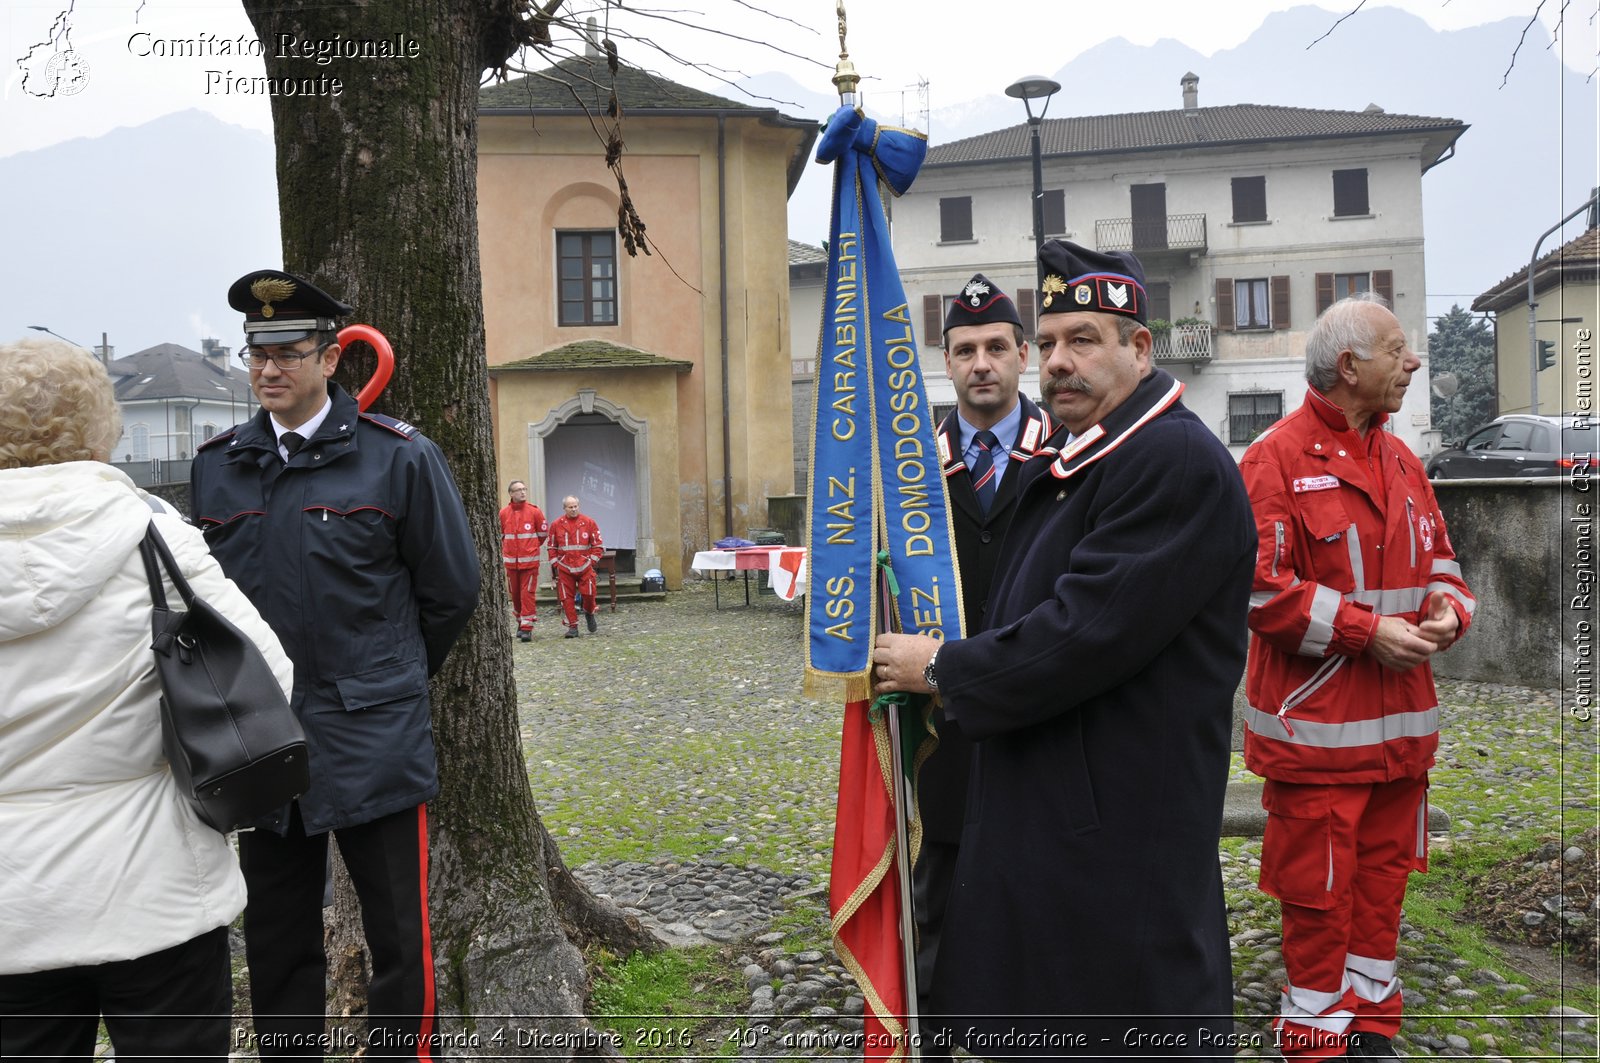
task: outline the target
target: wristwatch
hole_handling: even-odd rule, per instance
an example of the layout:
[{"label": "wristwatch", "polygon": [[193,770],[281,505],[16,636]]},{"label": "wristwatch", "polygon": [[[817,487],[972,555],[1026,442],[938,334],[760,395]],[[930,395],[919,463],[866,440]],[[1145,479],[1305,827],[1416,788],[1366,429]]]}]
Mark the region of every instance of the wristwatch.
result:
[{"label": "wristwatch", "polygon": [[936,691],[938,686],[936,676],[935,666],[937,657],[937,649],[929,660],[922,673],[923,680],[930,688]]}]

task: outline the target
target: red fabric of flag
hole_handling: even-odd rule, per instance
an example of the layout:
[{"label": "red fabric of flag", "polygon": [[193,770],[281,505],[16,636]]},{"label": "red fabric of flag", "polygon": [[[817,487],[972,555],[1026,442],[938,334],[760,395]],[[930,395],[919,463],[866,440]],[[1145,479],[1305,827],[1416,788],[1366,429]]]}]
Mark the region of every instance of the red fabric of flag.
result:
[{"label": "red fabric of flag", "polygon": [[840,777],[830,885],[830,905],[835,951],[856,979],[864,999],[864,1060],[905,1060],[907,995],[904,979],[900,930],[900,895],[895,858],[896,833],[891,786],[892,774],[887,724],[871,722],[868,701],[852,701],[845,704],[840,763]]}]

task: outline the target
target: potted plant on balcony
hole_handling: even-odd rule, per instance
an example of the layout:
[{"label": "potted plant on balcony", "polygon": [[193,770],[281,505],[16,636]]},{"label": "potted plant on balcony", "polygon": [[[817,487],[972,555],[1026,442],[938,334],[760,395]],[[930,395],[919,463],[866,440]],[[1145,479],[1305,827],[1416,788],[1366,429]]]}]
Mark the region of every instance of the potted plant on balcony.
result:
[{"label": "potted plant on balcony", "polygon": [[1187,316],[1178,319],[1172,323],[1176,331],[1175,353],[1194,355],[1207,353],[1209,349],[1206,330],[1207,322],[1196,316]]},{"label": "potted plant on balcony", "polygon": [[1158,355],[1172,353],[1172,348],[1170,340],[1172,324],[1168,319],[1155,318],[1148,321],[1146,325],[1153,337],[1152,352]]}]

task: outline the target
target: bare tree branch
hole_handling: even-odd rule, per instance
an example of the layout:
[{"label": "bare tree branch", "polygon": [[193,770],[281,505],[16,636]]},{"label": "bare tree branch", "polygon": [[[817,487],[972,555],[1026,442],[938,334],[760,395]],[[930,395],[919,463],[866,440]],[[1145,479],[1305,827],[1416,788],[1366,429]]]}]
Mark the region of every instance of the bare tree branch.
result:
[{"label": "bare tree branch", "polygon": [[1307,46],[1307,50],[1314,46],[1322,40],[1330,36],[1341,23],[1361,10],[1367,0],[1360,0],[1354,9],[1337,19],[1324,34],[1311,42]]},{"label": "bare tree branch", "polygon": [[1517,57],[1529,31],[1536,22],[1546,0],[1540,0],[1524,27],[1517,43],[1512,52],[1508,66],[1502,77],[1502,81],[1499,87],[1504,88],[1508,83],[1509,75],[1515,64]]}]

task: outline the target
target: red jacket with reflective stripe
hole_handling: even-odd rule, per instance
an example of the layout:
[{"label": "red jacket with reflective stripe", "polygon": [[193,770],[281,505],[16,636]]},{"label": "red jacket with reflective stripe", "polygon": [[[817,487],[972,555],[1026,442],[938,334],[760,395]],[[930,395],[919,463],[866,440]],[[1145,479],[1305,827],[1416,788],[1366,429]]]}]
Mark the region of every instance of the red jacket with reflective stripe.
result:
[{"label": "red jacket with reflective stripe", "polygon": [[589,568],[604,552],[600,531],[594,520],[588,516],[580,513],[575,518],[563,514],[549,524],[549,551],[552,565],[574,573],[580,573]]},{"label": "red jacket with reflective stripe", "polygon": [[1260,542],[1248,623],[1252,632],[1247,676],[1246,765],[1259,776],[1295,783],[1377,782],[1422,775],[1433,764],[1438,740],[1437,698],[1429,662],[1400,673],[1383,667],[1367,650],[1382,614],[1418,620],[1429,592],[1444,591],[1457,613],[1464,634],[1476,605],[1457,565],[1434,494],[1417,457],[1376,418],[1364,439],[1348,427],[1344,412],[1312,388],[1301,407],[1279,421],[1246,450],[1240,466],[1255,516]]},{"label": "red jacket with reflective stripe", "polygon": [[541,550],[550,528],[541,509],[532,503],[513,503],[504,506],[499,514],[502,537],[502,561],[509,569],[534,568],[539,567]]}]

